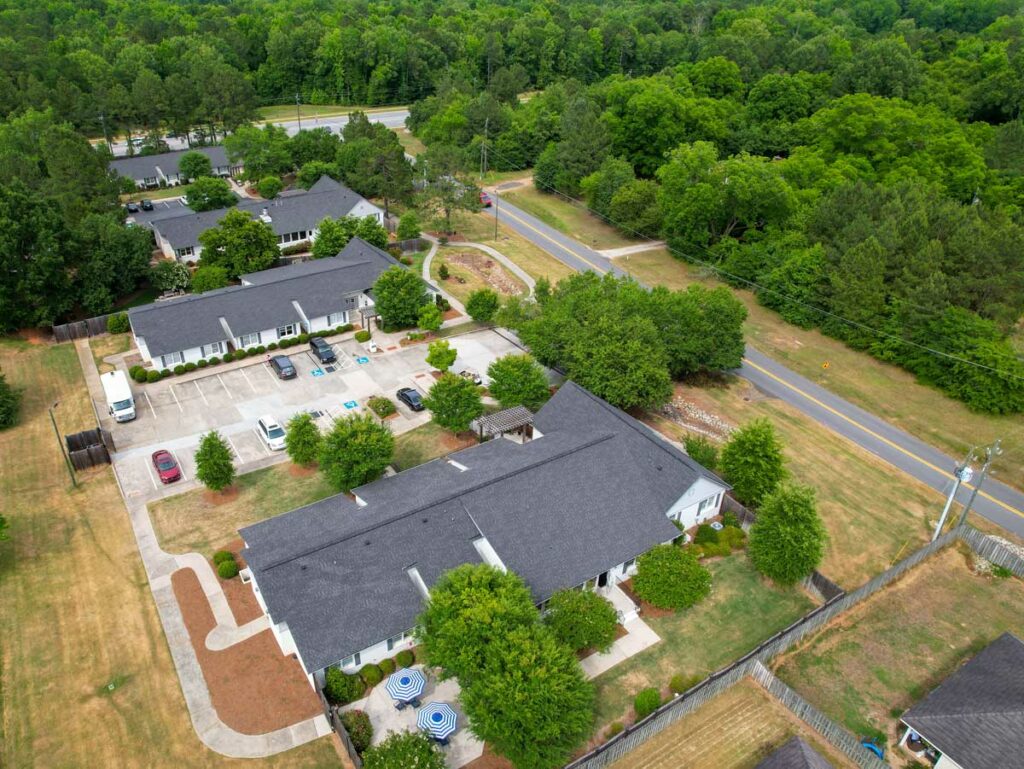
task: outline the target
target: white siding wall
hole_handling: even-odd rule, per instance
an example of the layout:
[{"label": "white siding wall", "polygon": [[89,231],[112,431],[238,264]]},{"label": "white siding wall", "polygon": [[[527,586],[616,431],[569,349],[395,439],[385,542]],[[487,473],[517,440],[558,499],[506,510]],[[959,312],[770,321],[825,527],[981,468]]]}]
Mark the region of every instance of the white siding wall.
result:
[{"label": "white siding wall", "polygon": [[151,359],[144,338],[136,336],[133,331],[133,336],[137,347],[144,362],[149,362]]},{"label": "white siding wall", "polygon": [[[667,512],[668,517],[680,521],[685,528],[689,528],[714,517],[719,514],[721,507],[721,496],[725,493],[726,487],[702,476],[686,492]],[[701,501],[716,495],[720,495],[717,503],[706,509],[698,515],[698,509]]]},{"label": "white siding wall", "polygon": [[328,316],[322,316],[310,319],[309,326],[310,333],[325,330],[329,328],[333,329],[337,326],[352,322],[351,313],[345,311],[345,319],[333,324],[328,325]]},{"label": "white siding wall", "polygon": [[934,769],[962,769],[960,765],[955,762],[947,756],[943,754],[936,763]]},{"label": "white siding wall", "polygon": [[386,640],[366,648],[359,652],[360,661],[358,665],[354,663],[343,667],[342,669],[350,673],[354,672],[364,665],[378,663],[384,659],[392,657],[400,651],[412,648],[415,640],[411,636],[394,645],[392,649],[388,650]]},{"label": "white siding wall", "polygon": [[348,215],[362,218],[368,216],[374,216],[378,223],[383,224],[384,215],[383,210],[367,201],[364,200],[359,203],[350,211]]}]

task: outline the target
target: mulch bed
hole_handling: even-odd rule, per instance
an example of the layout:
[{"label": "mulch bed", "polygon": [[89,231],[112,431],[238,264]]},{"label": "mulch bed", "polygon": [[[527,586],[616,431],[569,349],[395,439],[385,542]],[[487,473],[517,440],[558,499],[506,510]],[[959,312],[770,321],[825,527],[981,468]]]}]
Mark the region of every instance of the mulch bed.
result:
[{"label": "mulch bed", "polygon": [[513,764],[507,759],[494,753],[490,746],[485,743],[484,752],[482,756],[469,763],[464,765],[464,769],[514,769]]},{"label": "mulch bed", "polygon": [[[217,576],[237,624],[241,626],[261,616],[262,612],[250,584],[243,583],[240,577],[225,580]],[[245,561],[240,552],[244,546],[242,538],[237,538],[222,548],[235,554],[240,570],[246,566]],[[210,560],[212,565],[216,574],[216,568]]]},{"label": "mulch bed", "polygon": [[461,317],[463,316],[459,311],[454,308],[450,308],[443,313],[442,317],[444,321],[446,321]]},{"label": "mulch bed", "polygon": [[653,618],[671,616],[675,614],[674,610],[657,607],[639,598],[633,589],[632,579],[618,583],[618,587],[620,587],[632,601],[640,607],[640,614]]},{"label": "mulch bed", "polygon": [[207,649],[204,640],[216,623],[197,576],[191,569],[180,569],[171,575],[172,586],[218,716],[230,727],[244,734],[261,734],[295,724],[322,713],[320,703],[296,659],[282,655],[269,629],[225,650],[214,652]]}]

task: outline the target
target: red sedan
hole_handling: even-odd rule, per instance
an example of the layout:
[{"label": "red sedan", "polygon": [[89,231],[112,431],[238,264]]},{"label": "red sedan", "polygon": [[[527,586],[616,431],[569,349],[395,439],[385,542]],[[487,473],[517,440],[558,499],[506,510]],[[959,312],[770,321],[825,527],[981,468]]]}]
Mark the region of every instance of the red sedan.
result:
[{"label": "red sedan", "polygon": [[166,450],[158,450],[152,454],[152,461],[161,482],[165,484],[180,480],[181,476],[181,472],[177,462],[171,453]]},{"label": "red sedan", "polygon": [[480,192],[480,200],[482,207],[486,208],[492,206],[492,200],[488,193],[482,190]]}]

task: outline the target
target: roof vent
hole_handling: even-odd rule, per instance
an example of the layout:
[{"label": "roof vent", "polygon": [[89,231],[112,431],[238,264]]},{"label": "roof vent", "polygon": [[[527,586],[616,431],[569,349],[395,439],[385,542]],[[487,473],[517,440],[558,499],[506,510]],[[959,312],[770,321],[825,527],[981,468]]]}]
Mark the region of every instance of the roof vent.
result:
[{"label": "roof vent", "polygon": [[447,458],[446,460],[448,464],[452,466],[461,472],[465,472],[470,468],[450,458]]},{"label": "roof vent", "polygon": [[429,591],[417,568],[414,566],[407,569],[407,573],[414,585],[421,594],[423,598],[429,598]]},{"label": "roof vent", "polygon": [[261,221],[268,224],[272,222],[272,218],[269,214],[268,208],[264,207],[261,211],[261,213],[259,217]]},{"label": "roof vent", "polygon": [[422,521],[422,523],[427,523],[429,520],[429,518],[425,517],[421,519]]}]

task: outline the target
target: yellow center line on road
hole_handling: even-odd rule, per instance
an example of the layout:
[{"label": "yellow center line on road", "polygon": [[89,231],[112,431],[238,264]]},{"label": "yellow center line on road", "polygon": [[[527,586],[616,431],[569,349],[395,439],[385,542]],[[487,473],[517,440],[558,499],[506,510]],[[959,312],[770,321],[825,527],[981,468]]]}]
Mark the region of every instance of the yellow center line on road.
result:
[{"label": "yellow center line on road", "polygon": [[588,259],[540,230],[516,215],[511,213],[505,209],[500,209],[499,213],[513,219],[553,244],[559,248],[572,254],[587,264],[597,272],[602,274],[608,271],[598,266]]},{"label": "yellow center line on road", "polygon": [[[815,404],[859,429],[897,451],[927,467],[932,470],[944,475],[949,475],[951,471],[939,467],[874,431],[845,414],[830,406],[806,392],[746,358],[743,358],[743,362]],[[979,490],[978,495],[1000,506],[1006,510],[1024,519],[1024,511],[1020,511],[983,491]],[[974,488],[972,484],[964,483],[964,487]]]}]

